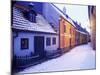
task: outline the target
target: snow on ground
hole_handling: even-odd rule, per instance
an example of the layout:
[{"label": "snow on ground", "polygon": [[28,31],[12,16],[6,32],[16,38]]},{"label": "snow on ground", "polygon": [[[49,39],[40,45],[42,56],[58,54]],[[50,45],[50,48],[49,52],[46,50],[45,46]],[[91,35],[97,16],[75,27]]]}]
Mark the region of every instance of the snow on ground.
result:
[{"label": "snow on ground", "polygon": [[19,73],[27,73],[42,72],[46,72],[57,71],[61,71],[74,70],[89,69],[95,69],[96,66],[95,63],[96,65],[95,60],[95,51],[91,49],[93,48],[90,47],[90,44],[85,44],[87,45],[81,45],[74,48],[69,52],[64,54],[65,55],[63,55],[59,57],[45,62],[37,65],[36,66],[32,66],[28,68],[27,68],[23,71]]}]

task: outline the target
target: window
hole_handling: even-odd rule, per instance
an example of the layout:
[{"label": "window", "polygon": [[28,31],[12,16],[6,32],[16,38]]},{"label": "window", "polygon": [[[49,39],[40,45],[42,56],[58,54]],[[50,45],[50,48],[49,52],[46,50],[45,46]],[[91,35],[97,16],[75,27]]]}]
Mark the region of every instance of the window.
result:
[{"label": "window", "polygon": [[28,49],[29,45],[29,41],[28,38],[21,38],[21,49]]},{"label": "window", "polygon": [[56,40],[55,36],[52,40],[52,43],[53,45],[56,44]]},{"label": "window", "polygon": [[49,46],[51,45],[51,38],[46,38],[46,45]]},{"label": "window", "polygon": [[31,11],[23,11],[23,14],[25,18],[31,22],[32,22],[36,23],[36,19],[37,13],[33,10],[29,10]]},{"label": "window", "polygon": [[64,25],[64,32],[66,32],[66,25]]},{"label": "window", "polygon": [[36,15],[32,13],[29,13],[29,21],[36,23]]}]

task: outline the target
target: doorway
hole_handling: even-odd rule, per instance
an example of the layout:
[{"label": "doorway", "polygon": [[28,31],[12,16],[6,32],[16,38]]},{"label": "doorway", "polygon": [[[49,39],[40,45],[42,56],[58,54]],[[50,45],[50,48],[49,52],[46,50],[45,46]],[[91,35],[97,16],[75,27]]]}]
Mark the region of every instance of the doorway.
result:
[{"label": "doorway", "polygon": [[39,55],[42,59],[43,58],[45,54],[44,47],[44,36],[34,36],[34,46],[35,54]]}]

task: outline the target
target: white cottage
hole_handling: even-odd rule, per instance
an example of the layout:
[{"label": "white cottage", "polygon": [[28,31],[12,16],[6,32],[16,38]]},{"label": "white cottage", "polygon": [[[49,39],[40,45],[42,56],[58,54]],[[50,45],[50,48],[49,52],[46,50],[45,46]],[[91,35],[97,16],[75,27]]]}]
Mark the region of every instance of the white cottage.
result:
[{"label": "white cottage", "polygon": [[[13,9],[12,13],[13,11],[12,20],[12,36],[13,42],[12,40],[13,54],[15,56],[21,57],[28,56],[32,56],[32,54],[35,58],[35,56],[38,57],[49,56],[49,55],[51,56],[56,53],[58,52],[59,40],[57,32],[53,29],[51,25],[46,21],[42,15],[38,14],[35,15],[37,15],[36,18],[36,22],[33,21],[33,22],[26,19],[24,16],[21,6],[15,5],[14,7],[13,5]],[[32,14],[31,17],[32,19]]]}]

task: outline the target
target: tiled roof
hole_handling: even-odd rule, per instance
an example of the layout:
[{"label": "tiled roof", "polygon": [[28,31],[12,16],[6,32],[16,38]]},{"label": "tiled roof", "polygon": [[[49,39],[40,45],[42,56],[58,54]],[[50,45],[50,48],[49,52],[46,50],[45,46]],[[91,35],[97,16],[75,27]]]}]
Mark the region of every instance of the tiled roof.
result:
[{"label": "tiled roof", "polygon": [[76,27],[73,22],[73,21],[68,15],[63,13],[62,10],[61,10],[56,6],[53,4],[51,5],[57,10],[59,14],[63,17],[75,27]]},{"label": "tiled roof", "polygon": [[23,14],[20,9],[19,9],[15,7],[13,7],[13,23],[12,28],[24,30],[35,31],[43,32],[52,33],[56,33],[49,23],[45,20],[43,16],[39,14],[37,14],[36,19],[36,23],[33,23],[27,20],[23,17]]},{"label": "tiled roof", "polygon": [[73,21],[74,24],[76,25],[76,29],[81,32],[84,33],[89,33],[79,25],[78,26],[77,22]]}]

